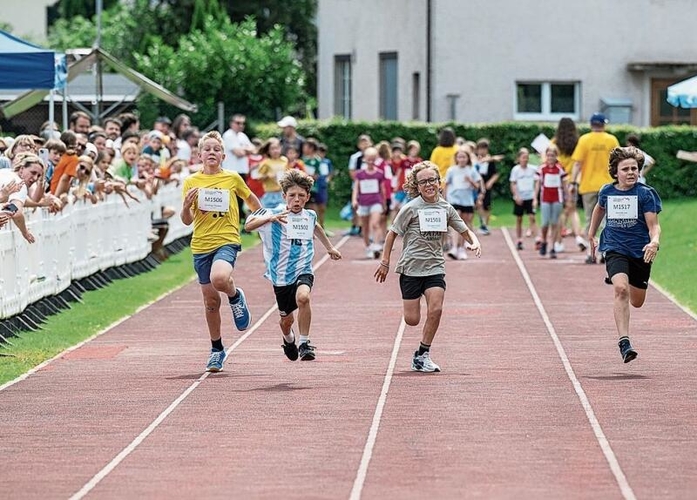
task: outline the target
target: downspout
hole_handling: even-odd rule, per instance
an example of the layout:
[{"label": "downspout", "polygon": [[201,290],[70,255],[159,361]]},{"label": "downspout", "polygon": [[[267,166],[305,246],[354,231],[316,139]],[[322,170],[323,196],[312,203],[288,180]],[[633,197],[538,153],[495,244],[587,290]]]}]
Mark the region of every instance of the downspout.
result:
[{"label": "downspout", "polygon": [[432,77],[432,46],[431,48],[432,41],[432,0],[427,0],[426,39],[427,37],[426,44],[426,121],[431,122],[431,109]]}]

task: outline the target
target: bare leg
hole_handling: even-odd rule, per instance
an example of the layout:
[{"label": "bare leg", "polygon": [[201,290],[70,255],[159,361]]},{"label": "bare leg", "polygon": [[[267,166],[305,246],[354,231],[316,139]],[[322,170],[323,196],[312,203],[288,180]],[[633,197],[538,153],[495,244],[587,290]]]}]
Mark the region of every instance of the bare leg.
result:
[{"label": "bare leg", "polygon": [[420,321],[420,298],[415,299],[403,300],[403,311],[404,319],[407,325],[412,326],[417,326]]},{"label": "bare leg", "polygon": [[629,335],[629,323],[630,319],[629,298],[630,294],[629,290],[628,275],[621,273],[612,276],[612,281],[614,289],[614,317],[618,333],[620,338]]},{"label": "bare leg", "polygon": [[423,328],[422,339],[422,343],[426,345],[431,345],[440,323],[445,290],[439,287],[433,287],[426,289],[425,293],[427,308],[427,317]]},{"label": "bare leg", "polygon": [[232,275],[233,269],[231,265],[227,262],[222,260],[217,260],[213,262],[210,276],[211,284],[215,290],[225,293],[229,297],[233,297],[236,293],[236,287],[235,287]]},{"label": "bare leg", "polygon": [[309,336],[312,315],[310,301],[310,288],[306,285],[299,285],[296,291],[296,302],[298,306],[298,322],[299,334],[305,336]]},{"label": "bare leg", "polygon": [[201,289],[203,297],[205,310],[205,316],[211,340],[215,341],[221,338],[221,319],[220,310],[221,300],[219,292],[210,284],[201,285]]}]

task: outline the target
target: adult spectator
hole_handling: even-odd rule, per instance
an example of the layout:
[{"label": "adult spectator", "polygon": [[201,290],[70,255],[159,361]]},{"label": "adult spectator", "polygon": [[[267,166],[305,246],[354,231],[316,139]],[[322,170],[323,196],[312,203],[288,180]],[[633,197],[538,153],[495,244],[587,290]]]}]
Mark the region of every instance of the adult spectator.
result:
[{"label": "adult spectator", "polygon": [[223,169],[238,172],[246,182],[249,172],[249,163],[247,157],[256,151],[250,140],[243,130],[246,124],[246,117],[241,114],[235,114],[230,118],[229,128],[223,135],[225,157],[222,164]]},{"label": "adult spectator", "polygon": [[162,132],[163,135],[169,135],[170,131],[170,128],[172,124],[172,120],[166,116],[161,116],[156,119],[152,129]]},{"label": "adult spectator", "polygon": [[177,157],[186,161],[190,165],[195,163],[197,159],[198,142],[200,138],[200,130],[196,127],[188,127],[182,134],[182,140],[177,142]]},{"label": "adult spectator", "polygon": [[[614,182],[608,171],[610,152],[620,146],[618,139],[604,130],[608,121],[603,113],[594,113],[590,120],[591,131],[580,137],[572,156],[574,163],[572,170],[572,181],[569,189],[572,199],[581,194],[585,216],[584,238],[588,240],[588,230],[592,213],[598,201],[598,193],[603,185]],[[597,262],[595,255],[589,253],[586,259],[586,263],[593,264]]]},{"label": "adult spectator", "polygon": [[438,144],[433,150],[430,157],[430,161],[438,166],[441,180],[445,179],[446,173],[451,166],[455,164],[454,158],[458,148],[456,144],[456,137],[453,129],[449,127],[444,127],[439,133],[438,140]]},{"label": "adult spectator", "polygon": [[0,170],[0,227],[12,220],[28,243],[34,243],[34,237],[27,229],[23,213],[24,204],[28,198],[28,191],[44,174],[44,164],[38,156],[32,153],[19,153],[14,164],[13,171],[6,169]]},{"label": "adult spectator", "polygon": [[121,136],[121,132],[122,124],[120,119],[113,117],[111,117],[104,120],[104,131],[108,139],[115,141]]},{"label": "adult spectator", "polygon": [[6,153],[9,148],[8,141],[4,138],[0,137],[0,169],[11,169],[11,163],[10,159],[6,155]]},{"label": "adult spectator", "polygon": [[298,135],[296,130],[298,125],[297,120],[291,116],[285,116],[276,124],[282,128],[282,133],[279,139],[281,143],[281,154],[285,155],[288,147],[293,145],[299,153],[303,150],[304,137]]},{"label": "adult spectator", "polygon": [[75,111],[70,115],[69,122],[69,129],[76,133],[88,134],[90,130],[91,122],[91,117],[87,113],[80,111]]},{"label": "adult spectator", "polygon": [[127,131],[132,131],[137,133],[140,129],[140,125],[139,118],[135,114],[131,113],[124,113],[118,116],[122,124],[121,131],[122,135]]}]

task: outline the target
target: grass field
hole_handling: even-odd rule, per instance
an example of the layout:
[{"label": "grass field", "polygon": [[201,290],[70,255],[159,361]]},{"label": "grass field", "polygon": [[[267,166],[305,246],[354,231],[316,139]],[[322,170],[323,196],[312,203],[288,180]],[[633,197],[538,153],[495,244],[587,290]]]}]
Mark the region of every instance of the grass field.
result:
[{"label": "grass field", "polygon": [[[67,348],[87,338],[123,317],[134,313],[139,307],[152,301],[166,292],[176,288],[193,279],[194,275],[191,262],[191,252],[187,249],[171,258],[153,271],[133,278],[117,281],[105,289],[84,293],[83,303],[75,303],[72,308],[48,319],[39,332],[25,333],[19,337],[11,339],[12,346],[0,347],[0,374],[0,384],[9,381]],[[652,273],[652,279],[673,295],[681,303],[693,311],[697,311],[697,224],[697,200],[681,200],[665,203],[663,212],[659,217],[662,228],[661,249]],[[492,227],[510,227],[514,225],[511,202],[496,201],[491,222]],[[350,227],[350,223],[339,219],[338,209],[328,211],[326,224],[327,228],[338,233]],[[243,235],[243,248],[249,248],[259,242],[257,234]]]}]

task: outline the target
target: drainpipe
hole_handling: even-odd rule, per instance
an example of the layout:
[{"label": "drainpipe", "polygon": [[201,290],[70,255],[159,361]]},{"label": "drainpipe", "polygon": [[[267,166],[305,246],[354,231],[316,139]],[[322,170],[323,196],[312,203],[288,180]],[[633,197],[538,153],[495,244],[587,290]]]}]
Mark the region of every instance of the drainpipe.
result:
[{"label": "drainpipe", "polygon": [[431,48],[432,40],[432,0],[427,0],[426,37],[427,38],[426,43],[426,121],[431,122],[431,105],[432,97],[431,99],[432,87],[432,46]]}]

